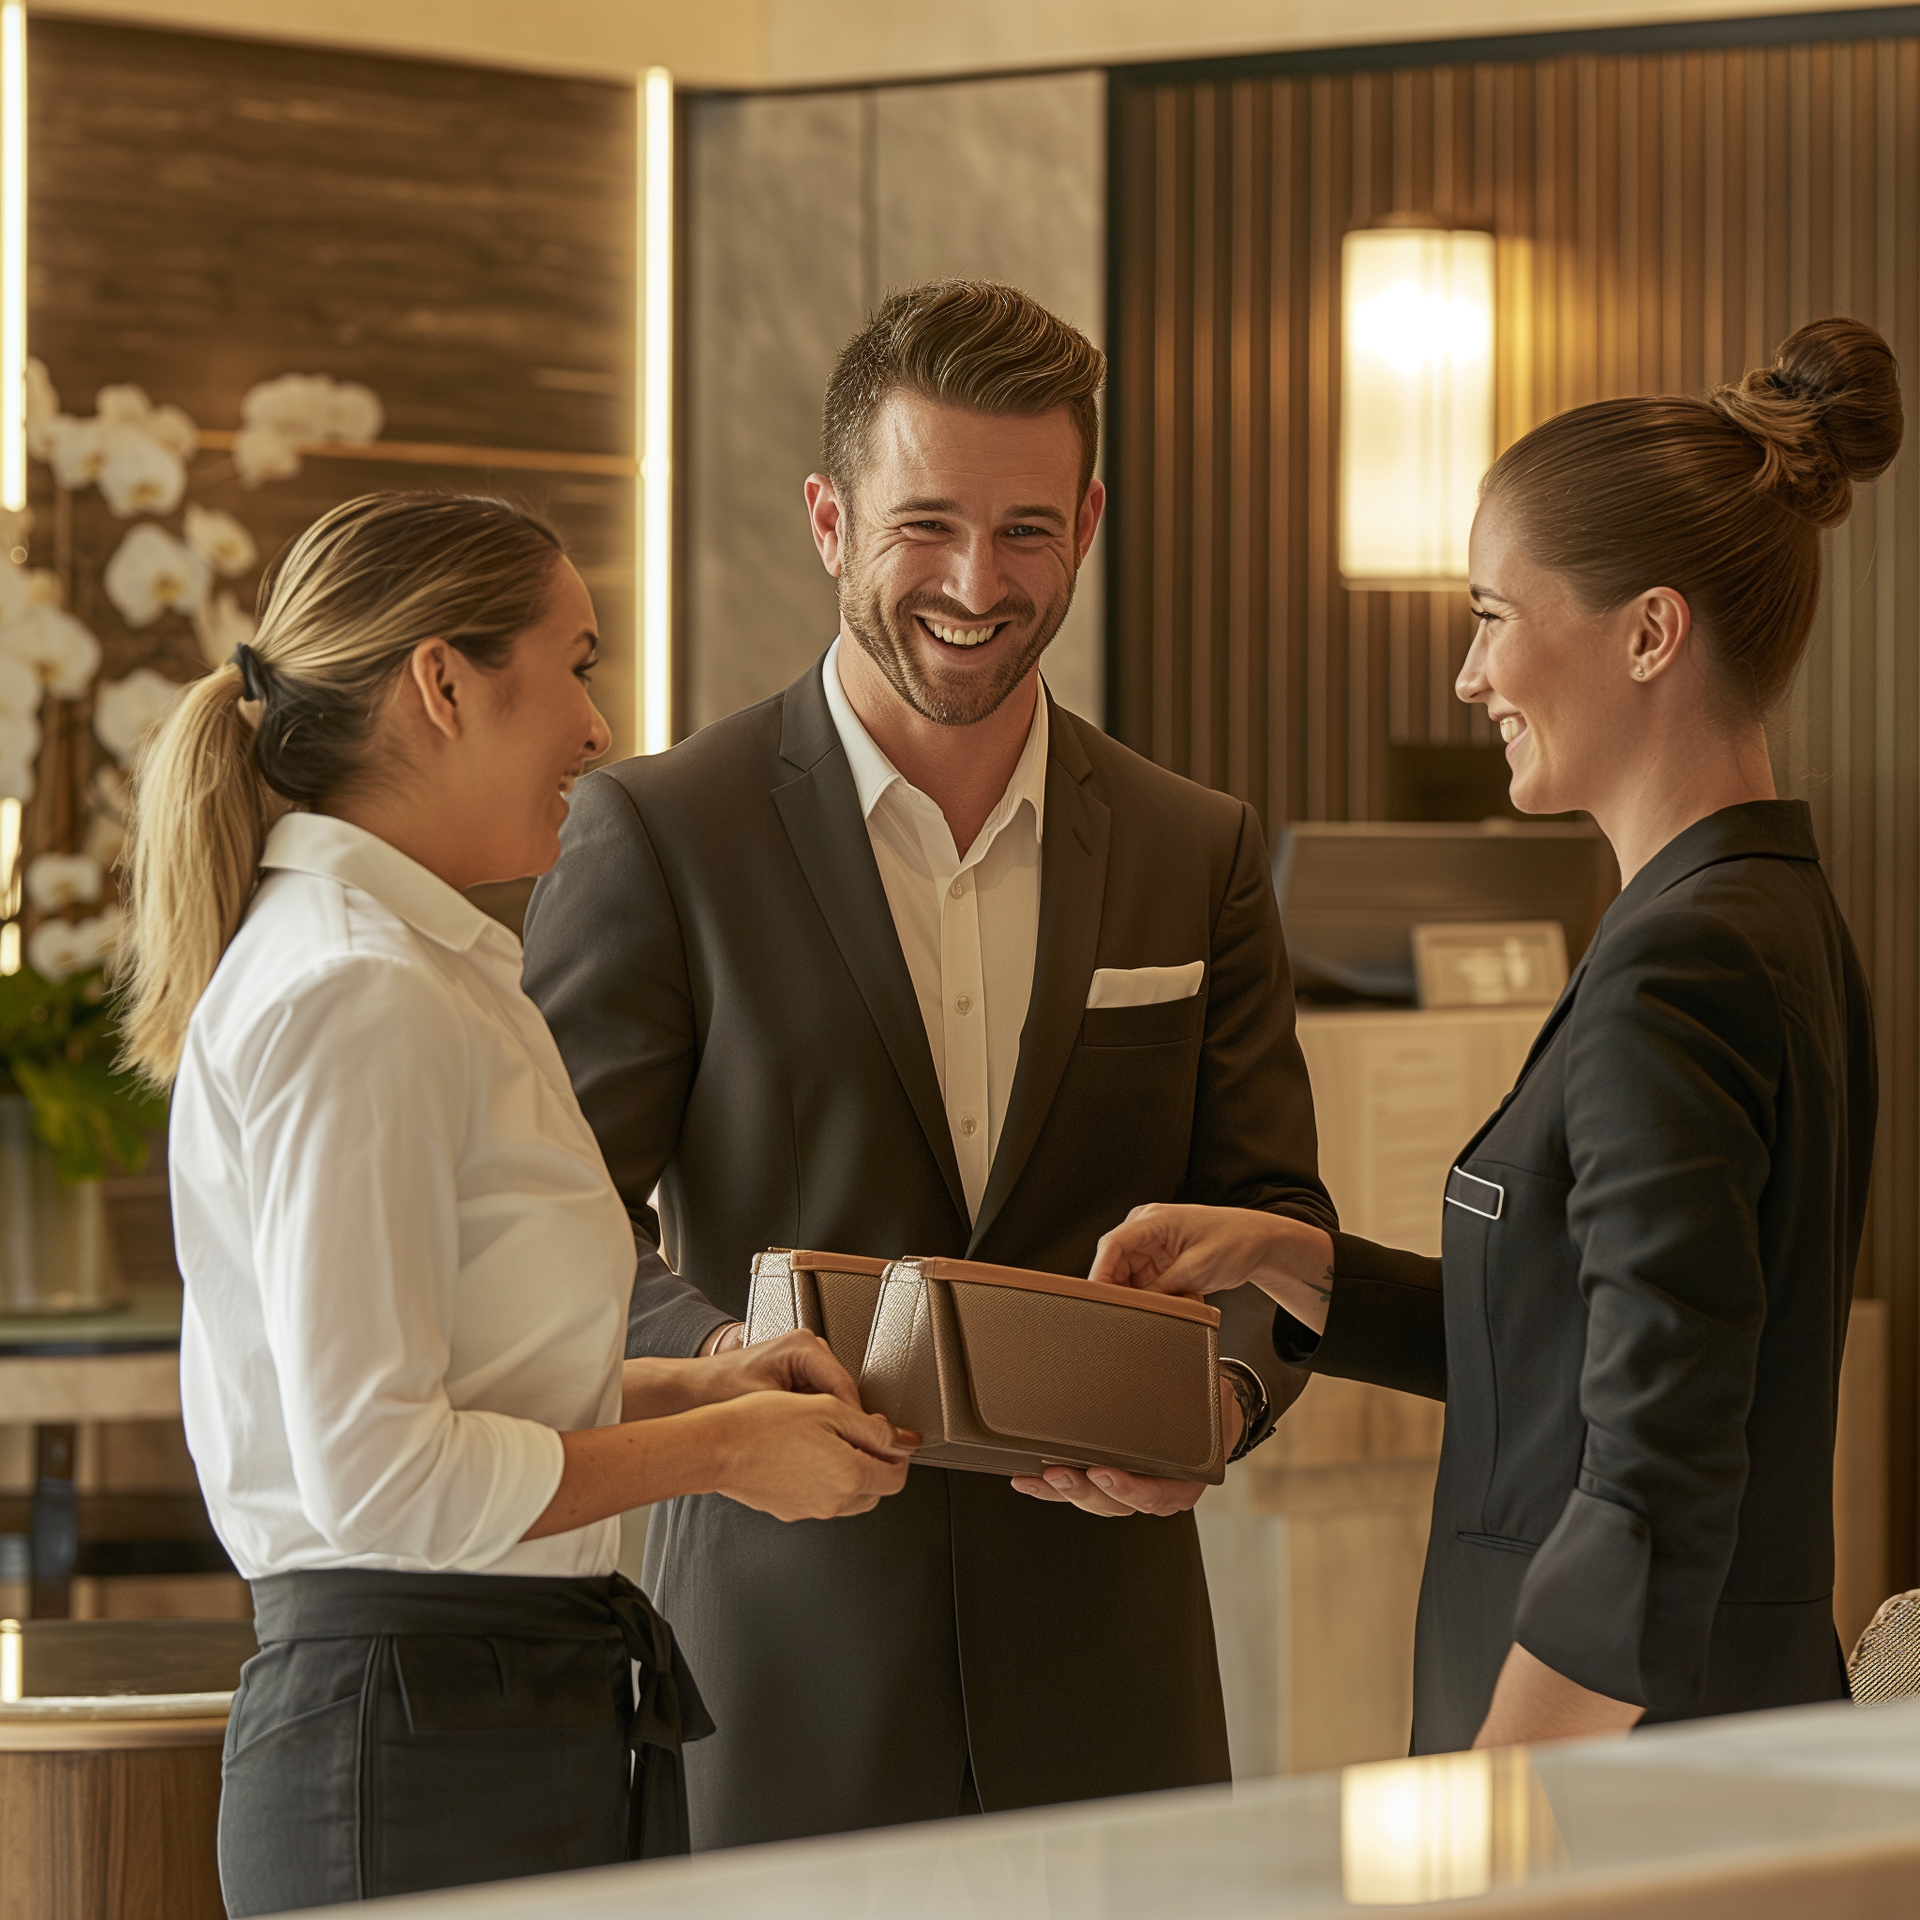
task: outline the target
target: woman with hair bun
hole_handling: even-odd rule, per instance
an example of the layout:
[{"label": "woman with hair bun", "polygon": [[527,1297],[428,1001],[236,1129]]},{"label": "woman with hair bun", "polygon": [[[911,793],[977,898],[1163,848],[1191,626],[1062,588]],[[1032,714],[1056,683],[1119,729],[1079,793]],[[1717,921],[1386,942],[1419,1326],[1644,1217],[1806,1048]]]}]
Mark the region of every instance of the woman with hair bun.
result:
[{"label": "woman with hair bun", "polygon": [[1462,1150],[1445,1188],[1443,1256],[1429,1259],[1272,1215],[1163,1205],[1141,1209],[1101,1242],[1094,1277],[1189,1294],[1257,1283],[1277,1301],[1276,1346],[1297,1364],[1445,1400],[1445,1432],[1417,1630],[1413,1750],[1504,1744],[1847,1696],[1833,1618],[1832,1456],[1839,1371],[1872,1157],[1877,1081],[1870,1008],[1858,957],[1821,868],[1805,803],[1776,799],[1763,720],[1793,683],[1819,596],[1822,530],[1845,519],[1853,485],[1886,469],[1903,435],[1897,366],[1867,325],[1828,318],[1793,333],[1772,366],[1709,398],[1618,398],[1556,416],[1517,441],[1486,475],[1472,537],[1470,598],[1479,628],[1456,686],[1500,725],[1516,806],[1530,813],[1588,810],[1613,844],[1624,883],[1501,1107]]},{"label": "woman with hair bun", "polygon": [[622,1362],[635,1258],[634,1233],[544,1022],[520,989],[521,947],[460,891],[552,866],[573,778],[610,743],[587,686],[598,648],[590,596],[550,528],[495,499],[404,492],[355,499],[316,522],[269,572],[256,639],[188,690],[138,768],[131,868],[130,1054],[155,1081],[174,1084],[169,1150],[178,1251],[186,1285],[180,1368],[187,1435],[217,1532],[252,1588],[260,1652],[244,1669],[227,1730],[218,1854],[228,1913],[253,1915],[688,1850],[680,1744],[712,1729],[665,1622],[615,1569],[620,1513],[680,1494],[714,1490],[786,1520],[864,1512],[905,1482],[905,1436],[861,1409],[853,1382],[811,1335],[702,1359]]}]

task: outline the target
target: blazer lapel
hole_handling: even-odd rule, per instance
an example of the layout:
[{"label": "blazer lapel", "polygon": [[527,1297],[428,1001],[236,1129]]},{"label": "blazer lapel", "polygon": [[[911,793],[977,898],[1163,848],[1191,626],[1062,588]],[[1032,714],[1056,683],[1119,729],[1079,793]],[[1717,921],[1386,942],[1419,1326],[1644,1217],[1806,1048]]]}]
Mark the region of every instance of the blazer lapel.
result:
[{"label": "blazer lapel", "polygon": [[1019,1178],[1038,1138],[1079,1035],[1097,955],[1108,860],[1111,811],[1083,785],[1093,771],[1068,718],[1055,703],[1050,714],[1040,913],[1034,980],[1006,1116],[969,1248],[977,1250]]},{"label": "blazer lapel", "polygon": [[781,757],[800,771],[771,794],[802,872],[875,1024],[943,1175],[961,1221],[967,1218],[966,1199],[920,1009],[859,807],[857,791],[828,708],[817,664],[785,695]]}]

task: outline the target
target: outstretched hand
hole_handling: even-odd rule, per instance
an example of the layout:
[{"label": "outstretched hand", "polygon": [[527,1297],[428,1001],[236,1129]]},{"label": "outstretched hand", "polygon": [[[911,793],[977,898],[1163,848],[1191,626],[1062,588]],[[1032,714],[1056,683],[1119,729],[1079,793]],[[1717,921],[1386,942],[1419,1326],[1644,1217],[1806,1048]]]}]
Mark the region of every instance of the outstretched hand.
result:
[{"label": "outstretched hand", "polygon": [[1245,1209],[1157,1203],[1137,1208],[1099,1241],[1089,1277],[1093,1280],[1170,1294],[1203,1295],[1254,1283],[1314,1331],[1323,1331],[1331,1293],[1332,1241],[1325,1231],[1289,1217]]}]

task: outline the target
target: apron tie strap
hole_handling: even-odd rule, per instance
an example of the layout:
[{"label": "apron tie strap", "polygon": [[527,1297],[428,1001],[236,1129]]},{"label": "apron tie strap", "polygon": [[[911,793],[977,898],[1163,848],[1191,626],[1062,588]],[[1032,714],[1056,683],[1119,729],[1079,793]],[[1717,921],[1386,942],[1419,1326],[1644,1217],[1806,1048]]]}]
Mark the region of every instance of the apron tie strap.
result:
[{"label": "apron tie strap", "polygon": [[639,1665],[638,1691],[629,1738],[634,1760],[628,1831],[630,1858],[649,1858],[691,1852],[688,1803],[681,1744],[708,1736],[716,1730],[667,1622],[635,1584],[617,1572],[609,1577],[607,1604],[622,1633],[627,1653]]}]

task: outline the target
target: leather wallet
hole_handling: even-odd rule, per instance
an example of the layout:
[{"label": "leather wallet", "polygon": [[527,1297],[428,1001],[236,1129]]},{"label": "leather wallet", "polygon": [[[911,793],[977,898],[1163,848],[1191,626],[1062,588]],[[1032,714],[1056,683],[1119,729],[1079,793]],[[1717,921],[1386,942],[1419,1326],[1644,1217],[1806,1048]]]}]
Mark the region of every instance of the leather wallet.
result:
[{"label": "leather wallet", "polygon": [[801,1327],[821,1335],[855,1378],[865,1407],[924,1435],[916,1464],[1007,1474],[1037,1474],[1049,1465],[1110,1466],[1141,1474],[1221,1482],[1225,1467],[1218,1387],[1218,1311],[1200,1302],[1067,1277],[951,1259],[913,1258],[890,1262],[820,1252],[774,1250],[755,1259],[745,1338],[750,1344]]}]

